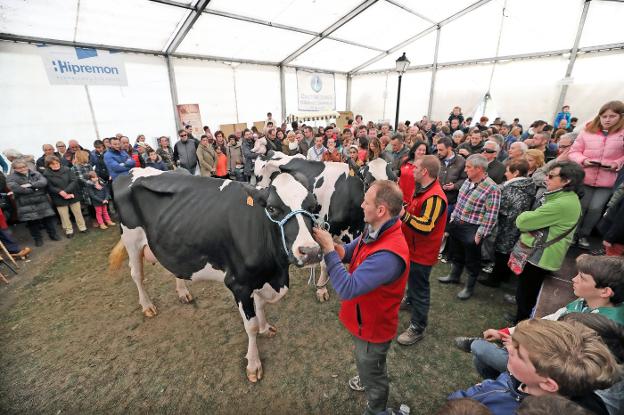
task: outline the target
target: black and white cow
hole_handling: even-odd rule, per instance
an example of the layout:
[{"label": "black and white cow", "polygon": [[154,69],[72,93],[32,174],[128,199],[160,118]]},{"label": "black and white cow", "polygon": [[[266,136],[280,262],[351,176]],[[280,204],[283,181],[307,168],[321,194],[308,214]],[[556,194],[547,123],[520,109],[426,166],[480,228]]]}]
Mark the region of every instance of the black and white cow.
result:
[{"label": "black and white cow", "polygon": [[[254,172],[257,180],[257,186],[261,188],[268,186],[275,175],[283,172],[300,173],[312,184],[313,190],[320,207],[319,215],[321,219],[329,224],[329,230],[336,240],[344,243],[349,242],[361,234],[364,228],[364,222],[363,211],[361,207],[365,191],[374,180],[397,180],[391,169],[386,169],[388,163],[381,158],[368,164],[363,175],[351,175],[349,167],[346,163],[328,162],[319,162],[307,160],[301,156],[288,156],[278,151],[256,159]],[[325,263],[321,261],[321,274],[317,283],[316,297],[322,302],[329,300],[329,293],[326,287],[328,279]],[[368,186],[363,179],[367,178]]]},{"label": "black and white cow", "polygon": [[380,157],[371,161],[361,168],[358,174],[362,179],[364,183],[365,192],[375,180],[387,180],[396,181],[399,179],[392,170],[391,165],[387,161]]},{"label": "black and white cow", "polygon": [[143,258],[152,263],[159,262],[177,277],[176,285],[180,298],[192,300],[184,281],[212,280],[221,281],[231,290],[238,305],[249,340],[247,355],[247,378],[254,383],[261,378],[263,373],[256,343],[257,334],[271,336],[277,331],[265,319],[264,304],[277,302],[287,292],[289,284],[288,263],[300,266],[320,261],[320,248],[311,235],[314,218],[311,212],[318,208],[314,197],[306,187],[304,178],[295,179],[292,174],[284,173],[277,175],[267,188],[261,190],[242,183],[176,173],[166,173],[150,168],[132,170],[129,176],[120,176],[113,184],[116,204],[121,220],[122,238],[111,254],[111,269],[119,266],[124,257],[124,246],[128,253],[131,274],[139,293],[139,301],[146,316],[153,316],[158,312],[143,287]]}]

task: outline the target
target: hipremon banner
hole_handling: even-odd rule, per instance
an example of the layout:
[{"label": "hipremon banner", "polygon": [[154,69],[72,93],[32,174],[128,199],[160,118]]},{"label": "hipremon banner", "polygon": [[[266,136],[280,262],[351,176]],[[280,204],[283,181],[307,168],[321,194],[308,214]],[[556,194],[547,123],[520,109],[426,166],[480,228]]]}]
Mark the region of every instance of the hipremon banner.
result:
[{"label": "hipremon banner", "polygon": [[297,70],[298,104],[299,111],[330,111],[335,110],[335,82],[334,75],[325,73],[313,72],[302,70]]},{"label": "hipremon banner", "polygon": [[123,60],[123,54],[89,48],[83,48],[45,45],[39,47],[44,66],[51,85],[104,85],[127,86],[127,79],[125,67]]}]

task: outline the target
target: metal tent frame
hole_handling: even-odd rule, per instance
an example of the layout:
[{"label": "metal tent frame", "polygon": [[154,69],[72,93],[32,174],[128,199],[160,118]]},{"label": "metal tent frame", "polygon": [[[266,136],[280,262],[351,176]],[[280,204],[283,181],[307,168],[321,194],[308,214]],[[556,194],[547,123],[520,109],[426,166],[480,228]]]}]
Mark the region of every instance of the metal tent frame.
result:
[{"label": "metal tent frame", "polygon": [[[428,115],[431,115],[435,91],[436,73],[438,69],[457,66],[482,64],[569,55],[569,59],[564,79],[571,77],[578,54],[601,53],[624,49],[624,42],[580,48],[579,45],[591,1],[614,1],[612,0],[585,0],[581,17],[577,27],[575,40],[570,49],[473,59],[442,63],[438,62],[438,53],[441,29],[446,25],[475,10],[491,2],[493,0],[480,0],[438,22],[419,13],[394,0],[364,0],[320,33],[292,26],[208,8],[210,0],[199,0],[193,5],[184,4],[171,0],[150,0],[148,1],[188,10],[188,14],[172,34],[164,50],[118,47],[107,45],[16,35],[8,33],[0,33],[0,40],[40,44],[41,43],[66,46],[101,49],[160,56],[164,57],[167,65],[174,111],[178,102],[174,72],[171,58],[182,58],[212,61],[273,66],[279,68],[282,118],[286,116],[285,73],[286,68],[290,68],[345,75],[347,79],[346,109],[351,110],[351,84],[354,76],[363,76],[376,73],[386,73],[393,70],[384,70],[366,71],[365,68],[392,54],[399,52],[402,48],[435,31],[436,39],[432,64],[408,67],[408,71],[431,71],[432,75],[428,108]],[[274,62],[224,57],[177,53],[177,50],[197,21],[204,14],[213,15],[313,36],[313,38],[296,49],[280,62]],[[387,50],[332,36],[338,30],[377,2],[386,2],[431,24],[428,28],[417,33]],[[292,64],[293,61],[324,39],[328,39],[378,52],[377,56],[348,71],[331,71]],[[569,85],[563,83],[555,112],[563,105]]]}]

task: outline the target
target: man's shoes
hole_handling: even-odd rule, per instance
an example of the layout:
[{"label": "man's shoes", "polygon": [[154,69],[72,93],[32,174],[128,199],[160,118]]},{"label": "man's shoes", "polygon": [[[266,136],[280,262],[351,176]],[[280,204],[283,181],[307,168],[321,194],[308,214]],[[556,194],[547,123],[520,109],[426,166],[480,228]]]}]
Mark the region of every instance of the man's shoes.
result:
[{"label": "man's shoes", "polygon": [[438,278],[438,282],[445,284],[458,284],[460,283],[460,279],[458,278],[456,278],[450,275],[446,275],[448,276],[440,277]]},{"label": "man's shoes", "polygon": [[504,319],[508,322],[513,325],[515,325],[517,324],[516,320],[516,316],[514,314],[507,312],[505,312],[503,316]]},{"label": "man's shoes", "polygon": [[508,304],[516,305],[516,299],[515,295],[509,294],[504,294],[503,298],[505,302],[510,303]]},{"label": "man's shoes", "polygon": [[404,297],[401,302],[400,305],[399,310],[402,311],[412,311],[412,306],[409,302],[408,304],[406,297]]},{"label": "man's shoes", "polygon": [[361,382],[359,375],[356,375],[349,380],[348,384],[351,389],[358,392],[363,392],[365,389]]},{"label": "man's shoes", "polygon": [[35,239],[34,242],[36,247],[40,247],[44,244],[42,239],[38,238],[40,239]]},{"label": "man's shoes", "polygon": [[478,337],[455,337],[454,342],[455,346],[459,349],[465,352],[470,353],[471,351],[471,344],[476,340],[481,339]]},{"label": "man's shoes", "polygon": [[590,248],[590,244],[588,239],[586,238],[588,237],[580,237],[577,243],[578,247],[582,249],[588,249]]},{"label": "man's shoes", "polygon": [[466,287],[464,289],[460,291],[457,295],[457,298],[461,300],[466,300],[472,297],[474,290],[475,289]]},{"label": "man's shoes", "polygon": [[489,287],[496,288],[500,286],[500,280],[499,280],[495,278],[490,274],[485,278],[481,279],[478,279],[478,282],[483,285]]},{"label": "man's shoes", "polygon": [[448,258],[443,254],[441,252],[438,256],[438,260],[442,263],[446,263],[448,262]]},{"label": "man's shoes", "polygon": [[493,272],[494,266],[492,264],[488,264],[482,268],[482,272],[487,274],[491,274]]},{"label": "man's shoes", "polygon": [[60,241],[62,239],[59,235],[55,233],[56,234],[49,235],[50,240],[56,241]]},{"label": "man's shoes", "polygon": [[398,336],[397,341],[400,344],[406,346],[412,345],[416,343],[424,338],[424,331],[416,328],[411,325],[402,334]]}]

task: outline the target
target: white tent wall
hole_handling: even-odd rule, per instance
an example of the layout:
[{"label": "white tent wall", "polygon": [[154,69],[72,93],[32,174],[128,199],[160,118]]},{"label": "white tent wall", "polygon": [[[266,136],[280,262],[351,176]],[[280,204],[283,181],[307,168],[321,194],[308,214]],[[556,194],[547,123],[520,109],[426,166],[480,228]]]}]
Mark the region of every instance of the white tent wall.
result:
[{"label": "white tent wall", "polygon": [[0,102],[0,151],[13,147],[25,154],[32,154],[38,157],[41,153],[42,144],[73,138],[87,142],[93,141],[96,135],[91,116],[84,86],[64,85],[50,85],[37,47],[33,45],[0,42],[0,88],[2,95]]},{"label": "white tent wall", "polygon": [[[175,136],[175,122],[169,85],[167,66],[164,57],[135,54],[124,54],[123,58],[128,78],[128,87],[106,86],[88,86],[98,130],[101,137],[110,137],[118,133],[127,134],[132,144],[140,133],[145,135],[147,142],[155,147],[157,137],[164,136]],[[93,138],[80,143],[85,147],[92,148]]]},{"label": "white tent wall", "polygon": [[571,105],[571,113],[580,119],[578,125],[582,126],[588,121],[594,118],[603,104],[612,100],[624,100],[624,76],[622,70],[624,66],[624,54],[619,54],[582,55],[577,58],[572,76],[573,82],[569,87],[564,104]]},{"label": "white tent wall", "polygon": [[254,121],[261,121],[266,119],[266,113],[271,111],[275,119],[281,119],[280,73],[278,67],[254,65],[240,65],[235,69],[236,93],[238,112],[238,122],[243,122],[247,123],[249,128],[252,126]]}]

